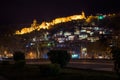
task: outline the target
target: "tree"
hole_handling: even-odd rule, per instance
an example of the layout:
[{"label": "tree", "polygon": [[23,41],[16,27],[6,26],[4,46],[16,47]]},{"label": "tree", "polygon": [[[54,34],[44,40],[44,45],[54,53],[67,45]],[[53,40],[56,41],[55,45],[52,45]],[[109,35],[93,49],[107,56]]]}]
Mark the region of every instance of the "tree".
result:
[{"label": "tree", "polygon": [[98,57],[100,55],[105,56],[106,54],[105,53],[107,49],[107,45],[105,41],[106,40],[99,40],[95,42],[90,43],[92,42],[88,43],[87,48],[87,50],[90,56],[94,58],[94,57]]},{"label": "tree", "polygon": [[63,50],[50,50],[52,51],[48,52],[48,54],[47,54],[52,63],[55,63],[60,64],[61,68],[62,67],[66,66],[69,61],[71,57],[71,56],[67,51]]},{"label": "tree", "polygon": [[14,51],[13,58],[15,62],[16,67],[20,67],[20,68],[24,66],[25,64],[25,53],[20,51],[16,51],[15,53]]},{"label": "tree", "polygon": [[111,51],[114,63],[114,69],[118,74],[120,67],[120,48],[114,46],[114,48],[113,46]]},{"label": "tree", "polygon": [[109,20],[106,26],[107,27],[112,29],[113,31],[113,35],[112,36],[114,37],[111,38],[112,42],[114,45],[115,46],[119,47],[120,49],[120,14],[118,14],[116,15],[112,17],[111,16],[110,22]]}]

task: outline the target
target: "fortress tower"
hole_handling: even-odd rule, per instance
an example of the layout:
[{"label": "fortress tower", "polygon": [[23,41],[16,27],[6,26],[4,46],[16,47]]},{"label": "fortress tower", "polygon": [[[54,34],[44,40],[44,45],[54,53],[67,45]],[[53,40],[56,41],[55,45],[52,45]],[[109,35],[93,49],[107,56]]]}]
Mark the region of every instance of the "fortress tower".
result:
[{"label": "fortress tower", "polygon": [[31,27],[36,28],[37,26],[37,21],[38,20],[34,19],[32,25],[31,23]]},{"label": "fortress tower", "polygon": [[82,15],[83,19],[86,19],[85,14],[84,10],[83,12],[82,10]]}]

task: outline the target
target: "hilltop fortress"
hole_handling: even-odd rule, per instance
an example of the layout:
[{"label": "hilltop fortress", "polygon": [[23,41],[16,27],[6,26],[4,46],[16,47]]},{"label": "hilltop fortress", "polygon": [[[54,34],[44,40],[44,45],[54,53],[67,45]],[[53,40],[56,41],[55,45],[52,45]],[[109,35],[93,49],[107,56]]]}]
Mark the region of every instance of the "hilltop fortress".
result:
[{"label": "hilltop fortress", "polygon": [[50,22],[45,22],[45,21],[40,24],[37,24],[37,20],[33,20],[33,22],[30,27],[26,28],[26,27],[20,30],[17,30],[15,33],[15,34],[20,35],[32,32],[32,31],[37,30],[39,31],[41,29],[48,29],[52,26],[56,25],[57,24],[68,22],[73,20],[86,19],[85,15],[86,14],[82,11],[81,15],[74,15],[66,17],[57,18],[53,20]]}]

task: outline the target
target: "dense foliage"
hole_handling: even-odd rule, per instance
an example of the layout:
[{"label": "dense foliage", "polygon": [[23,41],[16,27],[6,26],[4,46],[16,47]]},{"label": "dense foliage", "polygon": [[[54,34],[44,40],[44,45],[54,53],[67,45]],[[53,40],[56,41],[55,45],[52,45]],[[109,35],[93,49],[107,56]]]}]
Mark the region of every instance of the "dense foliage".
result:
[{"label": "dense foliage", "polygon": [[119,72],[120,66],[120,48],[116,47],[113,47],[111,52],[113,57],[114,63],[114,68],[116,72]]},{"label": "dense foliage", "polygon": [[60,64],[61,67],[64,67],[66,64],[67,66],[67,64],[69,61],[71,57],[69,53],[67,51],[63,50],[50,50],[52,51],[48,52],[48,56],[52,63],[55,63]]},{"label": "dense foliage", "polygon": [[25,60],[25,56],[23,52],[17,51],[15,52],[13,57],[15,61],[24,60]]},{"label": "dense foliage", "polygon": [[16,51],[13,56],[13,58],[15,62],[16,67],[23,67],[25,64],[25,56],[24,52],[18,51]]}]

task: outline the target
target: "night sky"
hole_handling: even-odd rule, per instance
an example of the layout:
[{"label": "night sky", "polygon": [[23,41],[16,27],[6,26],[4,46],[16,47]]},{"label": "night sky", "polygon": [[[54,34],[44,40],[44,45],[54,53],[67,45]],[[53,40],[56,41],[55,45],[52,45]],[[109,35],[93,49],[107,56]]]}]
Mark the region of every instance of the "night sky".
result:
[{"label": "night sky", "polygon": [[32,19],[37,19],[37,21],[41,23],[43,21],[49,21],[57,17],[61,17],[66,16],[77,14],[81,14],[81,11],[84,11],[87,15],[99,13],[111,13],[115,12],[115,13],[119,12],[120,9],[118,0],[1,0],[0,3],[0,25],[15,24],[28,24],[32,22],[34,20]]}]

